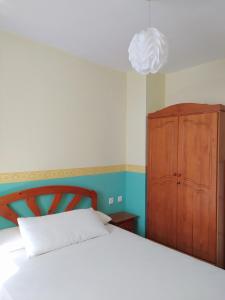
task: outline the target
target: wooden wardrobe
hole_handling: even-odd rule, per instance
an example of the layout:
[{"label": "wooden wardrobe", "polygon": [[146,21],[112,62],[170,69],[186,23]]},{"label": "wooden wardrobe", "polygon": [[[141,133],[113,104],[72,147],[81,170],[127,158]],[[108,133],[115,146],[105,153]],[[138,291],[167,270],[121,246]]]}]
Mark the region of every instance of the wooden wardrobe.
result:
[{"label": "wooden wardrobe", "polygon": [[224,269],[225,263],[225,207],[224,203],[225,181],[224,173],[225,169],[225,106],[219,105],[191,104],[174,105],[148,115],[147,136],[148,140],[147,153],[147,237],[152,240],[214,264]]}]

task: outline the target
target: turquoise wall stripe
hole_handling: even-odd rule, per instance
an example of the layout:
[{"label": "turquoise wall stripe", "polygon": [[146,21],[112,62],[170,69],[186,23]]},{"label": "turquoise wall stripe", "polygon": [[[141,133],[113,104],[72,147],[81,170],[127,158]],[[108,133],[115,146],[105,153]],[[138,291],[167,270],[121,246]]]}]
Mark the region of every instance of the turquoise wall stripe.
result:
[{"label": "turquoise wall stripe", "polygon": [[135,214],[139,216],[138,221],[138,229],[137,233],[143,236],[145,236],[146,218],[145,214],[146,198],[146,175],[144,174],[139,173],[127,172],[126,175],[126,195],[125,210],[131,213]]},{"label": "turquoise wall stripe", "polygon": [[[57,179],[53,179],[23,182],[19,183],[8,183],[0,184],[0,196],[24,189],[47,185],[72,185],[84,187],[91,189],[96,190],[98,194],[98,209],[108,214],[120,211],[125,211],[136,214],[138,217],[138,228],[137,233],[145,237],[145,174],[132,172],[119,172],[117,173],[113,173],[75,177]],[[21,216],[31,216],[31,213],[28,209],[23,201],[16,203],[14,208]],[[48,209],[51,203],[52,197],[48,195],[48,197],[38,199],[42,212],[45,213]],[[13,226],[12,223],[0,217],[0,229]],[[69,196],[63,200],[59,211],[64,208],[69,200]],[[108,198],[112,196],[115,198],[114,205],[108,205]],[[117,199],[119,195],[123,195],[123,202],[118,204]],[[82,202],[81,207],[88,207],[88,203],[86,200]]]},{"label": "turquoise wall stripe", "polygon": [[[125,201],[126,195],[125,190],[126,184],[126,172],[121,172],[117,173],[112,173],[96,175],[85,176],[65,178],[59,179],[54,179],[35,181],[24,182],[18,183],[12,183],[0,184],[0,196],[7,194],[13,193],[13,192],[29,188],[47,185],[72,185],[84,187],[91,189],[96,190],[98,194],[98,209],[106,213],[111,213],[125,210]],[[23,201],[22,201],[14,208],[18,211],[25,216],[29,216],[30,212],[25,205]],[[49,206],[51,202],[51,197],[47,197],[44,202],[42,198],[40,201],[42,211],[46,211]],[[13,226],[12,223],[0,217],[0,229],[5,228]],[[115,198],[114,204],[109,206],[108,202],[108,198],[112,196]],[[117,196],[122,195],[124,200],[121,204],[117,202]],[[64,207],[65,206],[68,199],[65,199]],[[82,205],[86,206],[86,202]],[[61,208],[63,210],[63,204]]]}]

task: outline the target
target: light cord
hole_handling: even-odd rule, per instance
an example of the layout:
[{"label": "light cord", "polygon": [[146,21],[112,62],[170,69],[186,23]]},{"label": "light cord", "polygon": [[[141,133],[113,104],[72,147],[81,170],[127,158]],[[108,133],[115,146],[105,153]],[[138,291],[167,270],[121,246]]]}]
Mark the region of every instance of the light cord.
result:
[{"label": "light cord", "polygon": [[148,28],[152,27],[151,26],[152,15],[151,12],[151,0],[146,0],[149,2],[148,7]]}]

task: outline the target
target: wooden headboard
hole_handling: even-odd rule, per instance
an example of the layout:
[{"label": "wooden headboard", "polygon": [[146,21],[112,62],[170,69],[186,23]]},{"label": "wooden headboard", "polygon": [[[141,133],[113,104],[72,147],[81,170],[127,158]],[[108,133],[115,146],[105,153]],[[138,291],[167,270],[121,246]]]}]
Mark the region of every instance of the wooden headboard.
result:
[{"label": "wooden headboard", "polygon": [[74,209],[76,205],[80,202],[82,198],[86,198],[87,197],[91,199],[91,206],[95,209],[97,209],[97,194],[95,191],[79,187],[71,186],[62,186],[46,186],[29,189],[17,192],[0,197],[0,216],[16,224],[18,224],[16,219],[20,216],[9,206],[14,202],[21,200],[24,200],[29,208],[35,216],[41,216],[41,211],[37,203],[36,198],[43,195],[54,195],[54,197],[50,207],[48,210],[47,214],[52,214],[56,213],[59,204],[65,194],[72,194],[73,198],[72,199],[67,206],[64,211],[69,211]]}]

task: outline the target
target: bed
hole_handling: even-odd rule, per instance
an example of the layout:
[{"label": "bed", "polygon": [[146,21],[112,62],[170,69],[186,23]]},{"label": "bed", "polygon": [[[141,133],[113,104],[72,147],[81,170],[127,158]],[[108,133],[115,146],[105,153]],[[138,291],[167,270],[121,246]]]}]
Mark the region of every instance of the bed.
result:
[{"label": "bed", "polygon": [[[142,299],[163,300],[225,300],[225,271],[209,264],[160,245],[112,225],[108,224],[106,227],[110,234],[66,247],[29,259],[26,256],[25,250],[21,249],[13,253],[10,257],[11,261],[16,267],[16,271],[0,286],[0,300],[68,300],[72,299],[87,300],[113,300],[117,299],[132,300]],[[8,204],[19,199],[30,199],[29,205],[35,214],[41,214],[35,203],[35,197],[41,193],[56,194],[48,213],[55,212],[61,194],[68,192],[77,194],[81,196],[74,196],[70,205],[67,209],[74,209],[83,196],[92,198],[92,205],[97,209],[97,196],[95,192],[80,188],[68,187],[48,187],[43,190],[33,189],[28,192],[22,192],[0,198],[0,214],[16,222],[17,217],[14,212],[9,214],[10,209]]]}]

